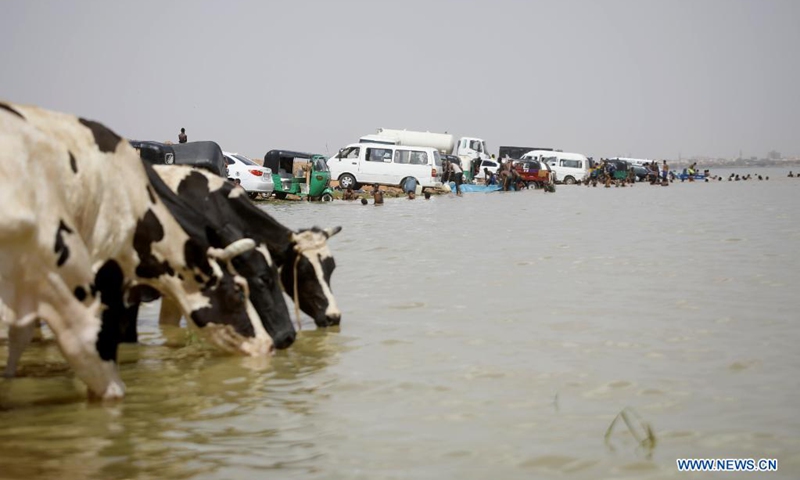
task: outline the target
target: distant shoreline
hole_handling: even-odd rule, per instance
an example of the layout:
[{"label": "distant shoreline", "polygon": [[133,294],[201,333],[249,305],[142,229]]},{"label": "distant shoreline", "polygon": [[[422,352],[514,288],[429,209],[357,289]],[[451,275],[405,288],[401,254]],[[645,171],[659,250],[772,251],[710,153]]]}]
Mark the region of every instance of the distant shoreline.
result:
[{"label": "distant shoreline", "polygon": [[718,168],[771,167],[796,167],[800,166],[800,159],[792,160],[713,160],[709,159],[707,160],[675,161],[666,160],[671,167],[687,167],[696,162],[698,167],[709,168],[713,167]]}]

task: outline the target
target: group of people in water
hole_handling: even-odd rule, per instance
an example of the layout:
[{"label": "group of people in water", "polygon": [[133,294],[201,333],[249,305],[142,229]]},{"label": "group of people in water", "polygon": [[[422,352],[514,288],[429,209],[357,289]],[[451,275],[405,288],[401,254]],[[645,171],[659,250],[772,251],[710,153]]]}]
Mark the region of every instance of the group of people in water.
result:
[{"label": "group of people in water", "polygon": [[[711,174],[707,168],[700,173],[695,162],[678,173],[671,169],[665,159],[661,163],[654,161],[645,163],[640,166],[628,166],[624,163],[613,160],[600,159],[601,161],[593,164],[587,177],[583,182],[588,186],[595,186],[599,183],[609,187],[613,184],[618,187],[645,181],[652,185],[668,186],[676,180],[692,182],[697,181],[722,181],[724,177]],[[769,180],[769,177],[755,174],[740,175],[732,172],[727,181],[744,181],[753,179],[764,180]],[[617,169],[624,165],[628,170],[621,174]],[[789,177],[794,176],[790,170]]]},{"label": "group of people in water", "polygon": [[[612,185],[618,187],[633,186],[639,175],[631,166],[611,160],[602,159],[598,162],[593,162],[588,175],[583,181],[586,186],[602,184],[608,189]],[[645,181],[652,185],[667,186],[676,180],[692,182],[696,180],[711,181],[723,181],[723,176],[711,175],[708,169],[699,174],[695,162],[678,175],[671,169],[665,159],[660,164],[655,161],[642,164],[647,173],[638,182]],[[496,174],[484,168],[484,185],[500,185],[504,192],[513,189],[518,191],[529,187],[511,161],[501,162]],[[447,161],[443,165],[442,183],[453,182],[456,186],[456,195],[461,196],[460,187],[463,183],[463,169],[455,162]],[[347,187],[341,198],[346,201],[360,200],[363,205],[369,204],[366,192],[356,191],[351,187]],[[769,180],[769,176],[754,174],[740,175],[732,172],[728,177],[728,181]],[[370,191],[375,206],[384,205],[384,192],[376,182]],[[417,195],[416,182],[412,179],[403,186],[403,192],[407,199],[414,200]],[[432,195],[430,191],[423,191],[425,200],[430,200]],[[800,177],[800,173],[796,174],[789,170],[788,178]],[[623,173],[617,170],[620,165],[624,165],[626,169]]]},{"label": "group of people in water", "polygon": [[[342,199],[346,201],[351,201],[360,200],[361,205],[367,205],[369,202],[367,196],[362,196],[351,187],[349,187],[343,192]],[[384,204],[384,193],[381,189],[379,184],[375,183],[372,187],[372,191],[370,193],[372,197],[374,205],[379,206]],[[405,196],[410,200],[414,200],[416,197],[416,188],[412,189],[404,189]],[[423,193],[425,200],[431,200],[431,192],[425,190]]]}]

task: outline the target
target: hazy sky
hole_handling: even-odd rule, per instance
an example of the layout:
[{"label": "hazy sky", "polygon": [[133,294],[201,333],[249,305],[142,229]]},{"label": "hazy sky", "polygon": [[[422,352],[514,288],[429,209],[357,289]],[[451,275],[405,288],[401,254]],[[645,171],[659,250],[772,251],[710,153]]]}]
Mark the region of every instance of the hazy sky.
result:
[{"label": "hazy sky", "polygon": [[762,157],[773,148],[787,155],[800,155],[800,0],[683,0],[675,1],[620,0],[364,1],[339,0],[321,1],[30,1],[0,0],[0,99],[69,112],[100,121],[128,138],[176,141],[180,126],[186,128],[190,140],[213,139],[225,149],[261,158],[268,149],[279,148],[331,153],[380,127],[436,131],[484,138],[494,153],[499,145],[549,146],[596,156],[627,155],[652,158],[698,155]]}]

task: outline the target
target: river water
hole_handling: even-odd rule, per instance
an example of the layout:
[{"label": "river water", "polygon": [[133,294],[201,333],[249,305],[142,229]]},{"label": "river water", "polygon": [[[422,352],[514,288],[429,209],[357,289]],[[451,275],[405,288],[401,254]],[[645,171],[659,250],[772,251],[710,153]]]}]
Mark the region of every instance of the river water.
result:
[{"label": "river water", "polygon": [[[307,317],[295,346],[266,361],[218,355],[185,329],[159,330],[156,304],[142,309],[141,344],[121,347],[121,374],[128,388],[124,402],[109,406],[90,404],[51,341],[33,345],[22,358],[21,378],[0,381],[0,478],[190,478],[195,479],[272,478],[378,479],[383,478],[680,478],[676,458],[777,458],[780,468],[768,478],[800,477],[800,287],[800,178],[787,178],[785,169],[761,169],[770,181],[677,183],[665,188],[639,184],[632,188],[560,187],[554,195],[536,191],[435,197],[431,200],[388,199],[382,208],[338,201],[331,204],[264,204],[265,209],[292,228],[343,225],[343,231],[329,242],[338,264],[332,283],[343,314],[342,327],[319,332]],[[614,419],[625,410],[631,429],[620,419],[606,436]],[[741,472],[725,478],[753,478]],[[655,443],[646,442],[648,425]]]}]

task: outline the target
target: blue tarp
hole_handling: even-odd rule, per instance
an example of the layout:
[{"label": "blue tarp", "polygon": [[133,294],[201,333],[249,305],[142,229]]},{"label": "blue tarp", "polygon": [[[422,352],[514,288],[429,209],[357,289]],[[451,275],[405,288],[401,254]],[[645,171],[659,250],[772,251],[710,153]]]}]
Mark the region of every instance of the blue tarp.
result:
[{"label": "blue tarp", "polygon": [[[498,185],[494,185],[488,186],[484,185],[462,184],[460,187],[461,192],[465,193],[488,192],[498,191],[502,188]],[[454,182],[448,182],[452,192],[455,193],[456,191],[456,187]]]},{"label": "blue tarp", "polygon": [[[676,178],[680,180],[688,180],[690,177],[688,173],[681,173],[676,175]],[[701,173],[698,173],[694,174],[694,180],[698,181],[702,181],[706,179],[705,175]]]}]

